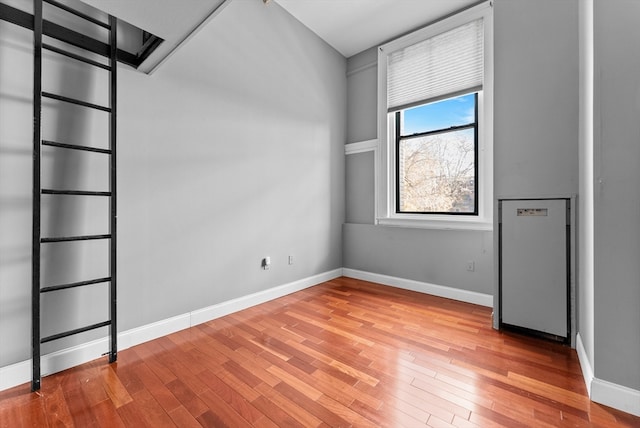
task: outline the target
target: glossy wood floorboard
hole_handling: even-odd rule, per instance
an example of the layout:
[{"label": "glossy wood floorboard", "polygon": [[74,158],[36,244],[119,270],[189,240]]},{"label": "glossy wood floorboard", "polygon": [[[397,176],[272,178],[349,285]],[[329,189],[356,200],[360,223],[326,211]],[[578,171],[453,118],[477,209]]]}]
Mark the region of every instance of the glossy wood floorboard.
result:
[{"label": "glossy wood floorboard", "polygon": [[589,401],[575,351],[559,344],[491,330],[491,309],[346,278],[340,278],[255,307],[119,352],[118,362],[110,365],[102,359],[44,378],[41,391],[32,394],[27,384],[0,393],[0,427],[296,427],[461,427],[640,427],[640,419]]}]

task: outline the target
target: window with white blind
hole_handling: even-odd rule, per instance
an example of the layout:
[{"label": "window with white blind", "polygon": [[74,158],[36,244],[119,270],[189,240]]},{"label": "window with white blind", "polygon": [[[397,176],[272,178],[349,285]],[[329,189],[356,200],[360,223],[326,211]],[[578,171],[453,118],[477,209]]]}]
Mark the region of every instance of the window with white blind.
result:
[{"label": "window with white blind", "polygon": [[381,224],[442,228],[492,229],[492,19],[491,6],[488,2],[466,10],[380,47],[378,54],[378,89],[380,149],[378,165],[377,196],[377,222]]}]

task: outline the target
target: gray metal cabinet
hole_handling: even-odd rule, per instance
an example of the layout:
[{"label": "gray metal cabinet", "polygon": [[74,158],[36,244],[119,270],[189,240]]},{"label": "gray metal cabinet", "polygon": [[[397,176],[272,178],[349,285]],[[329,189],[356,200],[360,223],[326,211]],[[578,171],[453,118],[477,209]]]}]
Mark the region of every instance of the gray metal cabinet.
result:
[{"label": "gray metal cabinet", "polygon": [[566,341],[569,337],[568,299],[569,283],[568,279],[569,251],[569,199],[549,199],[547,200],[502,200],[500,207],[500,326],[511,326],[546,334]]}]

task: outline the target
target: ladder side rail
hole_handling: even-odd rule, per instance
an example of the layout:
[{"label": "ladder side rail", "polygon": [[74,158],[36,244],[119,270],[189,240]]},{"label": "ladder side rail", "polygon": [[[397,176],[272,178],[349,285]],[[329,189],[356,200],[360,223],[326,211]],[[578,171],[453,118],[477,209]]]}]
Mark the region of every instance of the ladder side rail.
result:
[{"label": "ladder side rail", "polygon": [[110,127],[109,134],[111,155],[109,172],[110,176],[110,214],[111,219],[110,230],[111,239],[110,242],[110,274],[111,278],[110,287],[110,319],[111,323],[109,328],[111,337],[110,346],[109,362],[112,363],[117,360],[117,180],[116,169],[117,159],[116,155],[117,129],[117,63],[118,59],[117,40],[117,19],[110,15],[109,19],[110,29],[110,64],[111,68],[110,85]]},{"label": "ladder side rail", "polygon": [[33,97],[33,172],[32,185],[33,189],[32,202],[32,374],[31,391],[38,391],[41,385],[40,348],[40,282],[41,268],[40,264],[41,248],[41,225],[40,221],[41,211],[41,145],[42,123],[41,119],[42,111],[42,31],[43,27],[42,12],[42,0],[34,0],[34,64]]}]

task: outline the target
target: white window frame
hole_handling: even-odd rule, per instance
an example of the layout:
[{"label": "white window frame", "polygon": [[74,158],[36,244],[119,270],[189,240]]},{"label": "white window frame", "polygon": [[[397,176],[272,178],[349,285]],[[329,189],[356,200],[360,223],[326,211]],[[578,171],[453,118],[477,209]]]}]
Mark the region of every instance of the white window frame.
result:
[{"label": "white window frame", "polygon": [[[379,47],[378,52],[378,141],[376,172],[376,223],[380,225],[442,229],[493,230],[493,224],[493,18],[491,2],[486,2],[465,10]],[[478,94],[478,181],[477,185],[478,199],[478,215],[418,214],[397,213],[395,209],[396,193],[395,133],[393,115],[387,112],[387,58],[390,53],[422,41],[480,18],[484,19],[484,74],[483,89]]]}]

